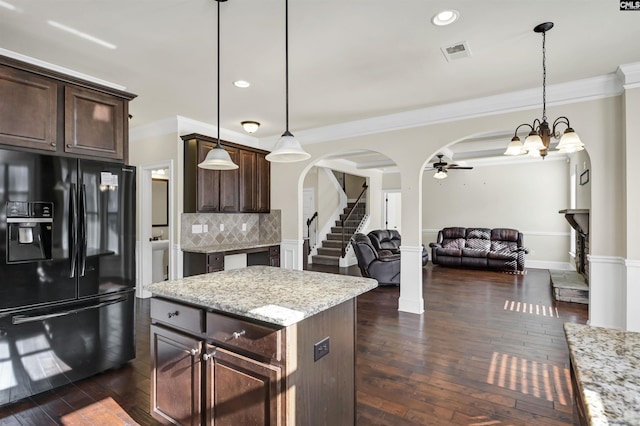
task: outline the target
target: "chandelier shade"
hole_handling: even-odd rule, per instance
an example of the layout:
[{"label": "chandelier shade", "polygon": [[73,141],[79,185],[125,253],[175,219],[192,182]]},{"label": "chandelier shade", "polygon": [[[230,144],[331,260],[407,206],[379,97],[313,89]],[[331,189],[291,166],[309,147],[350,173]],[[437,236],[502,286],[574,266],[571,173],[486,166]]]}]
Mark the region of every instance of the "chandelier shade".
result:
[{"label": "chandelier shade", "polygon": [[[533,32],[542,33],[543,97],[543,112],[541,120],[536,118],[532,124],[520,124],[516,129],[513,137],[503,155],[513,156],[526,154],[530,156],[545,158],[548,154],[550,147],[551,139],[561,139],[555,149],[563,153],[569,153],[579,151],[584,149],[584,145],[576,133],[571,127],[568,118],[563,116],[556,119],[551,127],[548,125],[546,114],[546,32],[552,29],[554,25],[552,22],[546,22],[536,26]],[[525,139],[523,144],[518,137],[518,130],[522,127],[527,127],[531,130],[529,134]],[[561,138],[558,131],[561,124],[567,127]]]},{"label": "chandelier shade", "polygon": [[217,141],[216,146],[209,151],[206,156],[204,161],[198,164],[199,169],[200,168],[211,170],[230,170],[237,169],[239,166],[232,161],[228,152],[225,150],[220,141],[220,3],[228,0],[216,0],[218,5],[217,8]]}]

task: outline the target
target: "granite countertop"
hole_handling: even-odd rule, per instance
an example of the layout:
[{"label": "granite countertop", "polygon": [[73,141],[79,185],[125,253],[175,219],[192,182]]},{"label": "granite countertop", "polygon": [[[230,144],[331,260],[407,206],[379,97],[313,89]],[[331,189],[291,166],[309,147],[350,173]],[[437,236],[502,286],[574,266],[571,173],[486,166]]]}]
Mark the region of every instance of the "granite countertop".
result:
[{"label": "granite countertop", "polygon": [[226,252],[246,250],[256,248],[268,247],[279,244],[279,242],[257,242],[253,243],[237,243],[221,244],[209,246],[198,247],[184,248],[184,247],[180,249],[185,252],[198,253],[222,253]]},{"label": "granite countertop", "polygon": [[185,302],[211,309],[283,326],[289,326],[377,287],[377,283],[374,279],[308,271],[301,271],[265,266],[250,266],[250,267],[193,276],[178,280],[147,284],[143,287],[154,295]]},{"label": "granite countertop", "polygon": [[564,326],[572,362],[580,392],[590,424],[599,425],[640,425],[640,333],[578,324],[566,323]]}]

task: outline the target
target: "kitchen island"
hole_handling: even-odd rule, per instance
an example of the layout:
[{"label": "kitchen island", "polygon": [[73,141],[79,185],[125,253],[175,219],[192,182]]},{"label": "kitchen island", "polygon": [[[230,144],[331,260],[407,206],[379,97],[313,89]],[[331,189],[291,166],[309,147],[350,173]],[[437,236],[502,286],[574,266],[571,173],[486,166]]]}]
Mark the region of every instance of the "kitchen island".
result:
[{"label": "kitchen island", "polygon": [[355,424],[355,313],[357,296],[376,287],[378,282],[370,279],[307,271],[297,271],[265,266],[252,266],[245,268],[194,276],[179,280],[149,284],[144,287],[154,295],[151,304],[151,356],[152,360],[151,389],[151,412],[155,418],[165,423],[263,425]]},{"label": "kitchen island", "polygon": [[578,324],[566,323],[564,327],[571,358],[573,389],[580,425],[640,425],[640,333]]}]

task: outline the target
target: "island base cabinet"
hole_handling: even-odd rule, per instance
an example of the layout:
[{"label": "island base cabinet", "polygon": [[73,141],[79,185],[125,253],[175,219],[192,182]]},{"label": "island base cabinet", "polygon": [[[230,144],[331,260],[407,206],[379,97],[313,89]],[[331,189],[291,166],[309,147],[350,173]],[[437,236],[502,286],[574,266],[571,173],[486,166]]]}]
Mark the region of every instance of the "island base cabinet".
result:
[{"label": "island base cabinet", "polygon": [[152,361],[151,382],[151,413],[154,418],[165,424],[188,425],[199,425],[201,417],[201,384],[202,366],[200,357],[202,345],[201,341],[193,337],[174,332],[163,327],[151,325],[151,355]]},{"label": "island base cabinet", "polygon": [[223,349],[209,346],[206,353],[214,354],[207,363],[206,372],[208,384],[206,392],[206,424],[218,426],[231,426],[242,425],[251,426],[272,425],[283,425],[283,392],[279,387],[281,383],[281,368],[277,366],[263,363]]}]

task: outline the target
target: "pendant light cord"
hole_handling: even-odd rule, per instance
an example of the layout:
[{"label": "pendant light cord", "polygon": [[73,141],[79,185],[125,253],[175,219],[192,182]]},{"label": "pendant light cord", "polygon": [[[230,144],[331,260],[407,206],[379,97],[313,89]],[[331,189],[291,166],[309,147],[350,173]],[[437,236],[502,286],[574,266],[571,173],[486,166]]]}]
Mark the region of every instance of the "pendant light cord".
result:
[{"label": "pendant light cord", "polygon": [[217,39],[217,148],[221,148],[220,139],[220,5],[221,1],[219,0],[217,2]]},{"label": "pendant light cord", "polygon": [[289,133],[289,83],[288,60],[288,0],[285,0],[285,81],[286,85],[285,89],[286,99],[286,132],[284,133]]},{"label": "pendant light cord", "polygon": [[542,45],[543,59],[542,63],[543,65],[543,115],[542,117],[544,122],[547,119],[546,114],[546,31],[543,31],[542,35],[543,41]]}]

